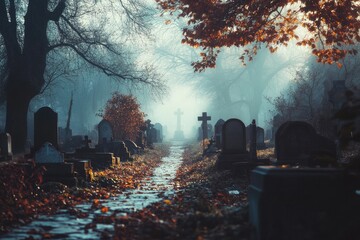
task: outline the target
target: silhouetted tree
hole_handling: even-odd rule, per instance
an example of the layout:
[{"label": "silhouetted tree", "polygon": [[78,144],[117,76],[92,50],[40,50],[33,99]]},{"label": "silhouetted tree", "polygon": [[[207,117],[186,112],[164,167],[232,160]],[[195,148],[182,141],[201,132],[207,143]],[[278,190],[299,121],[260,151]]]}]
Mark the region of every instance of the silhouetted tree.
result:
[{"label": "silhouetted tree", "polygon": [[[58,58],[49,58],[50,55],[61,53],[62,57],[73,63],[75,59],[81,59],[88,66],[96,68],[104,74],[129,84],[135,87],[139,84],[150,86],[159,91],[163,90],[163,86],[154,70],[151,66],[143,66],[139,67],[125,50],[124,45],[119,39],[130,32],[146,32],[148,20],[147,7],[139,0],[116,1],[70,0],[30,0],[26,1],[10,0],[8,1],[0,1],[0,53],[6,56],[5,61],[0,59],[0,77],[3,76],[0,83],[5,88],[6,112],[6,131],[12,135],[14,151],[18,152],[24,150],[27,128],[27,114],[30,101],[41,92],[46,85],[44,75],[48,60],[57,65]],[[6,69],[6,75],[1,75],[2,69]],[[114,17],[109,19],[109,15]]]}]

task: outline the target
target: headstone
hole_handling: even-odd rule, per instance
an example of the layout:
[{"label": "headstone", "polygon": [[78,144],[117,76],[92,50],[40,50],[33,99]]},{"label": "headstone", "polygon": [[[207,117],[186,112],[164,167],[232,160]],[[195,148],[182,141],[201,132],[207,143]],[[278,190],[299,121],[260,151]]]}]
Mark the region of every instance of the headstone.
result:
[{"label": "headstone", "polygon": [[157,131],[157,138],[156,136],[157,142],[162,143],[163,139],[163,128],[161,124],[160,123],[156,123],[155,122],[154,127]]},{"label": "headstone", "polygon": [[140,153],[141,149],[141,147],[137,146],[138,145],[134,142],[130,140],[124,140],[124,142],[127,148],[131,155]]},{"label": "headstone", "polygon": [[202,129],[202,139],[207,139],[209,137],[208,134],[208,126],[207,121],[211,120],[211,116],[207,116],[207,113],[205,112],[203,112],[201,117],[200,115],[198,118],[198,122],[199,121],[203,122],[201,123]]},{"label": "headstone", "polygon": [[260,127],[256,127],[256,148],[259,150],[264,149],[266,148],[265,141],[265,131],[264,129]]},{"label": "headstone", "polygon": [[336,145],[332,140],[317,134],[314,128],[308,123],[300,121],[288,121],[280,126],[275,137],[275,150],[278,164],[287,164],[305,166],[314,166],[319,165],[321,166],[336,165],[337,162]]},{"label": "headstone", "polygon": [[51,143],[47,142],[45,142],[41,148],[35,153],[35,163],[64,163],[64,158],[63,154],[58,151]]},{"label": "headstone", "polygon": [[246,145],[245,126],[241,120],[232,118],[228,120],[223,124],[222,131],[222,151],[218,158],[216,164],[219,169],[229,169],[233,168],[233,164],[239,162],[247,162],[250,160],[250,156],[246,149]]},{"label": "headstone", "polygon": [[216,122],[215,127],[215,144],[218,149],[220,149],[222,145],[222,130],[223,124],[226,122],[222,119],[220,119]]},{"label": "headstone", "polygon": [[359,223],[353,224],[356,220],[352,217],[359,214],[359,208],[358,199],[356,204],[351,205],[350,197],[356,198],[350,191],[344,169],[334,168],[288,168],[269,166],[267,167],[258,167],[252,171],[248,193],[249,201],[249,219],[251,224],[255,231],[254,239],[263,240],[269,240],[276,239],[280,240],[297,239],[358,239],[351,233],[350,229],[358,231]]},{"label": "headstone", "polygon": [[250,128],[250,148],[249,148],[251,160],[256,160],[257,156],[256,148],[257,138],[257,134],[256,132],[257,128],[255,119],[253,119]]},{"label": "headstone", "polygon": [[45,142],[49,142],[50,143],[56,148],[58,148],[58,137],[57,133],[58,129],[57,123],[58,119],[58,114],[48,107],[41,107],[34,115],[34,150],[36,151],[40,149]]},{"label": "headstone", "polygon": [[[246,150],[246,129],[244,124],[241,120],[232,118],[226,121],[223,126],[222,131],[222,151],[217,160],[216,164],[217,168],[222,169],[230,169],[240,174],[248,174],[250,170],[254,169],[256,166],[263,165],[269,165],[270,161],[269,159],[261,159],[257,158],[256,153],[256,147],[251,147],[252,155]],[[254,131],[256,127],[255,121],[253,127]],[[256,142],[256,139],[252,140]],[[255,143],[252,144],[255,145]]]},{"label": "headstone", "polygon": [[272,137],[271,142],[274,143],[275,141],[275,135],[278,129],[282,122],[282,116],[280,114],[276,114],[273,118],[272,123]]},{"label": "headstone", "polygon": [[45,142],[39,150],[35,152],[35,157],[34,161],[37,166],[45,166],[46,171],[43,177],[43,182],[58,182],[62,183],[71,187],[77,186],[78,180],[75,176],[74,168],[74,164],[70,163],[64,162],[64,155],[60,152],[49,142]]},{"label": "headstone", "polygon": [[100,144],[104,143],[104,141],[108,143],[112,141],[113,139],[113,131],[111,123],[108,120],[104,119],[103,120],[102,119],[98,125],[98,144]]},{"label": "headstone", "polygon": [[0,161],[5,161],[12,160],[13,155],[12,150],[12,146],[11,137],[9,133],[0,133]]},{"label": "headstone", "polygon": [[136,142],[135,140],[136,146],[137,144],[140,148],[144,149],[145,147],[145,132],[142,130],[141,129],[138,133],[137,137],[136,138]]},{"label": "headstone", "polygon": [[110,152],[114,154],[114,156],[119,157],[120,157],[120,161],[124,162],[127,161],[131,160],[130,155],[130,151],[129,153],[128,149],[123,141],[112,141],[110,145]]},{"label": "headstone", "polygon": [[232,118],[226,121],[223,126],[222,133],[222,149],[223,153],[238,154],[246,153],[246,139],[245,126],[243,122],[241,120]]},{"label": "headstone", "polygon": [[183,113],[179,108],[176,113],[175,111],[175,115],[177,116],[177,125],[176,130],[174,134],[174,140],[179,141],[185,140],[184,139],[184,134],[181,128],[181,115],[183,115]]}]

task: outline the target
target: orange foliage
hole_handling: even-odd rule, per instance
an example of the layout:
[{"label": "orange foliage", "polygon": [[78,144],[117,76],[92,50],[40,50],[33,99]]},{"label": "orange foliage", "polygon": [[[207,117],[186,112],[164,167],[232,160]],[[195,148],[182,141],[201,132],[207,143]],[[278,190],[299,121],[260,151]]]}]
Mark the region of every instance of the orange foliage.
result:
[{"label": "orange foliage", "polygon": [[110,100],[109,99],[105,107],[104,113],[101,116],[111,122],[113,128],[114,138],[118,140],[127,140],[125,139],[135,140],[137,134],[140,129],[140,127],[144,125],[144,113],[140,111],[140,106],[137,102],[137,100],[134,96],[130,95],[125,95],[115,92]]},{"label": "orange foliage", "polygon": [[[360,5],[358,1],[346,0],[337,1],[329,0],[283,0],[279,1],[257,0],[230,0],[226,1],[192,0],[156,0],[159,5],[166,11],[184,18],[188,19],[188,27],[183,29],[183,38],[182,42],[195,47],[201,47],[203,51],[200,60],[192,64],[196,71],[201,71],[208,67],[215,67],[216,58],[220,47],[239,46],[245,47],[250,46],[251,50],[244,53],[240,58],[245,63],[245,55],[249,61],[256,52],[256,48],[262,42],[272,53],[281,45],[287,46],[288,42],[293,39],[297,40],[297,45],[310,47],[320,63],[336,63],[348,54],[357,54],[354,50],[344,46],[353,45],[360,41],[360,15]],[[300,38],[295,31],[301,26],[310,33]]]}]

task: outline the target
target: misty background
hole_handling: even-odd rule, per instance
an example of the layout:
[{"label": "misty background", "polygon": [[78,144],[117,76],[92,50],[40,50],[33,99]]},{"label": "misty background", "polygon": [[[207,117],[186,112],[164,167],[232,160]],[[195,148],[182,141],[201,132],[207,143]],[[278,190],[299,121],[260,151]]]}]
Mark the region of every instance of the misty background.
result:
[{"label": "misty background", "polygon": [[[190,64],[199,58],[199,51],[186,45],[181,44],[182,29],[187,24],[180,19],[175,21],[168,16],[161,16],[155,5],[152,1],[147,1],[147,9],[152,17],[148,19],[151,26],[146,34],[121,34],[110,28],[106,30],[119,39],[136,63],[140,65],[147,63],[153,65],[167,87],[167,94],[152,94],[147,88],[135,87],[129,83],[116,81],[101,73],[90,68],[83,68],[78,60],[69,56],[64,59],[73,62],[70,68],[62,69],[61,64],[51,65],[51,54],[49,58],[49,74],[45,77],[51,80],[43,90],[42,94],[37,96],[31,103],[28,118],[28,138],[33,139],[33,115],[40,107],[48,106],[58,113],[58,127],[65,127],[68,115],[69,103],[73,92],[73,102],[70,126],[74,135],[90,135],[96,128],[101,119],[96,114],[104,107],[107,100],[111,98],[111,94],[115,91],[136,96],[141,105],[141,109],[153,123],[161,123],[165,128],[165,139],[171,139],[176,129],[176,117],[175,112],[179,109],[183,112],[181,124],[186,138],[193,138],[197,136],[197,129],[200,125],[196,118],[206,111],[212,118],[210,122],[213,126],[218,119],[240,118],[247,126],[255,118],[258,125],[266,129],[270,129],[272,119],[276,112],[274,105],[274,100],[281,95],[285,96],[300,74],[304,75],[312,69],[318,69],[321,80],[317,92],[318,96],[326,93],[325,81],[343,80],[355,78],[357,71],[357,58],[344,60],[349,62],[348,69],[335,66],[318,64],[307,49],[299,46],[290,46],[280,49],[274,53],[270,53],[268,49],[262,48],[252,61],[243,66],[239,59],[242,49],[233,47],[225,49],[219,55],[215,69],[208,69],[203,72],[195,72]],[[5,129],[5,107],[3,103],[0,108],[1,112],[0,131]],[[91,25],[93,20],[85,19],[83,24]],[[122,24],[120,19],[116,19],[115,23]]]}]

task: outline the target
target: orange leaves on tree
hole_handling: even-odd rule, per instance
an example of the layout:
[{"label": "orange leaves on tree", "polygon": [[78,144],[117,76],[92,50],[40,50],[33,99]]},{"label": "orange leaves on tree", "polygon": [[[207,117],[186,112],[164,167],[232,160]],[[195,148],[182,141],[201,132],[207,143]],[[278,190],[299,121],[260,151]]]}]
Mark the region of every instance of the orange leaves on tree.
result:
[{"label": "orange leaves on tree", "polygon": [[[298,41],[297,45],[310,47],[318,58],[319,62],[328,63],[335,63],[342,59],[348,54],[357,54],[352,50],[345,51],[341,54],[336,53],[336,47],[353,45],[360,41],[360,15],[360,6],[357,1],[346,0],[342,1],[330,1],[326,0],[316,1],[303,0],[297,1],[293,0],[277,1],[256,0],[232,1],[201,1],[179,0],[155,0],[161,8],[181,18],[189,19],[187,28],[185,27],[182,42],[202,49],[206,56],[200,56],[200,60],[193,63],[192,65],[196,71],[201,71],[208,67],[215,67],[217,55],[208,53],[208,49],[235,46],[246,46],[263,42],[272,53],[281,45],[287,46],[290,40],[294,38]],[[310,33],[301,38],[295,34],[299,26],[303,27]],[[248,60],[252,59],[256,52],[249,52]],[[317,41],[313,42],[306,38],[309,34]]]},{"label": "orange leaves on tree", "polygon": [[140,111],[140,106],[135,96],[129,95],[125,95],[115,92],[106,104],[103,114],[100,114],[101,116],[111,122],[113,129],[115,139],[120,140],[127,140],[125,139],[135,140],[140,127],[144,125],[144,113]]}]

